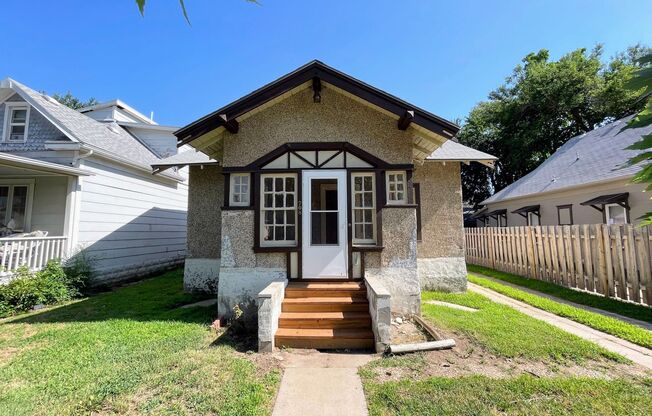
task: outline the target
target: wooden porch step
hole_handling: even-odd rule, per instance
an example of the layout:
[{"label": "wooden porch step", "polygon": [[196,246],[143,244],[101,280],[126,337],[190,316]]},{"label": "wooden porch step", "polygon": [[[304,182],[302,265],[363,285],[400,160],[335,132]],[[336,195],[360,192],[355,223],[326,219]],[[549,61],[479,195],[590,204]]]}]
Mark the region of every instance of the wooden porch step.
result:
[{"label": "wooden porch step", "polygon": [[280,328],[304,328],[308,329],[315,328],[369,328],[371,324],[371,319],[368,310],[364,312],[284,312],[280,314],[279,325]]},{"label": "wooden porch step", "polygon": [[317,297],[366,297],[366,288],[363,283],[359,282],[297,282],[293,282],[286,287],[285,294],[286,298]]},{"label": "wooden porch step", "polygon": [[282,305],[282,312],[359,312],[368,311],[368,302],[366,298],[362,297],[341,296],[339,297],[318,297],[284,298]]},{"label": "wooden porch step", "polygon": [[365,349],[374,347],[374,339],[373,332],[369,329],[307,329],[285,328],[278,328],[275,338],[276,345],[280,347],[303,348],[332,349]]}]

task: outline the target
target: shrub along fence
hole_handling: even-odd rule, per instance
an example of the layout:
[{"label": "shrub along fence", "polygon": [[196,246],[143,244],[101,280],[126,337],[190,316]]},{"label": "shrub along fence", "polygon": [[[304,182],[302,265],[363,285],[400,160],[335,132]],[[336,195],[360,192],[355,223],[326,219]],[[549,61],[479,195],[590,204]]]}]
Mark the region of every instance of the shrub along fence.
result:
[{"label": "shrub along fence", "polygon": [[624,225],[586,224],[588,225],[557,226],[465,228],[466,262],[510,273],[604,295],[609,297],[652,306],[651,246],[652,228]]}]

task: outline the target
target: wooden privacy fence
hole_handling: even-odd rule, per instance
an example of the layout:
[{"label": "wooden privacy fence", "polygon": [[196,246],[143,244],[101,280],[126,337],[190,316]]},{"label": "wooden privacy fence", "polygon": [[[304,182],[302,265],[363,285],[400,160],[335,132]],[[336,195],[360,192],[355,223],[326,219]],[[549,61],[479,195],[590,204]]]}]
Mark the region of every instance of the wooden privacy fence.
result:
[{"label": "wooden privacy fence", "polygon": [[601,294],[605,296],[652,306],[651,246],[652,230],[650,226],[644,227],[625,225],[586,224],[588,225],[557,226],[465,228],[466,248],[466,262],[573,288]]}]

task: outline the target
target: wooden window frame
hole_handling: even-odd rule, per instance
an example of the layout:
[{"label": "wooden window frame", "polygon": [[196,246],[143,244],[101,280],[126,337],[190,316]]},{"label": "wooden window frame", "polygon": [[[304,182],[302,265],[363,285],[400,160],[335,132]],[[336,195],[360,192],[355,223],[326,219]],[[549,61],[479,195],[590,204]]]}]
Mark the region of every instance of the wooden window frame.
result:
[{"label": "wooden window frame", "polygon": [[[291,172],[279,173],[281,172],[275,172],[273,173],[261,173],[259,179],[259,186],[258,197],[259,205],[256,210],[259,212],[258,219],[258,243],[261,248],[297,248],[299,244],[299,236],[300,228],[298,224],[300,219],[298,213],[300,208],[299,199],[299,174]],[[294,216],[295,240],[264,240],[265,220],[265,212],[270,210],[274,212],[278,210],[286,211],[292,209],[294,210]],[[278,208],[274,207],[269,208],[265,208],[264,203],[265,190],[264,185],[265,178],[283,178],[285,184],[285,179],[290,177],[294,179],[294,206]],[[284,187],[283,195],[287,194]],[[270,194],[277,195],[274,191]],[[273,202],[277,199],[273,196]],[[289,227],[285,223],[284,228]]]},{"label": "wooden window frame", "polygon": [[[30,106],[23,102],[5,102],[5,113],[3,125],[3,141],[7,143],[24,143],[27,141],[29,129],[30,111]],[[24,126],[23,140],[11,140],[11,130],[13,126]],[[25,123],[12,123],[13,112],[18,110],[26,110]]]},{"label": "wooden window frame", "polygon": [[[408,205],[408,188],[407,171],[403,170],[390,170],[385,172],[385,179],[386,185],[385,189],[386,199],[386,205]],[[403,198],[399,200],[397,199],[393,201],[390,197],[390,175],[402,175],[403,194]],[[399,183],[398,181],[394,181],[395,185]]]},{"label": "wooden window frame", "polygon": [[[604,224],[610,224],[608,223],[609,217],[609,211],[611,207],[617,207],[623,209],[625,213],[625,224],[629,224],[630,220],[629,209],[617,203],[610,203],[612,204],[607,204],[603,205],[604,219]],[[612,224],[615,225],[619,225],[617,224]]]},{"label": "wooden window frame", "polygon": [[[573,213],[572,204],[565,204],[563,205],[558,205],[557,207],[558,221],[558,225],[572,225],[574,224]],[[561,221],[561,210],[564,210],[562,209],[567,209],[569,210],[569,214],[570,224],[562,224]]]},{"label": "wooden window frame", "polygon": [[[238,207],[249,207],[251,203],[251,175],[248,173],[233,173],[229,175],[229,206]],[[240,192],[241,200],[239,201],[234,201],[235,191],[235,185],[236,178],[247,178],[247,188],[246,192]],[[244,197],[246,200],[241,199]],[[242,186],[242,183],[239,185]]]},{"label": "wooden window frame", "polygon": [[[351,220],[352,244],[357,245],[377,245],[377,224],[376,217],[377,219],[376,210],[377,198],[376,175],[372,172],[351,172],[351,179],[350,193],[351,203],[351,211],[350,209]],[[361,210],[371,209],[372,213],[372,218],[371,222],[372,226],[372,239],[360,239],[355,237],[355,228],[356,224],[355,217],[355,209],[363,209]],[[359,192],[355,191],[355,179],[359,177],[361,178],[370,177],[372,182],[372,207],[355,207],[355,197],[356,193],[364,193],[364,189]]]}]

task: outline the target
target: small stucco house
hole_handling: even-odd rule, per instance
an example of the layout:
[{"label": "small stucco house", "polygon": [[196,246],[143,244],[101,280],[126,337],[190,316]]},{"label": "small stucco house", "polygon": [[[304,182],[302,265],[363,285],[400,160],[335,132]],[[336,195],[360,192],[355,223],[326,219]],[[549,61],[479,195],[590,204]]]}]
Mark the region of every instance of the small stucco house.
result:
[{"label": "small stucco house", "polygon": [[179,145],[188,145],[197,150],[197,160],[162,160],[155,168],[191,165],[188,216],[188,247],[184,277],[186,290],[215,290],[218,298],[218,313],[221,318],[229,317],[237,304],[242,310],[258,310],[259,340],[262,350],[269,347],[262,338],[289,346],[366,347],[383,325],[366,323],[384,310],[383,321],[392,312],[419,313],[421,289],[461,291],[466,289],[460,172],[460,164],[477,160],[490,166],[496,158],[454,142],[458,126],[334,69],[316,60],[176,131]]},{"label": "small stucco house", "polygon": [[628,166],[627,161],[641,152],[626,148],[652,132],[652,126],[626,128],[630,116],[597,128],[587,133],[570,139],[538,167],[530,173],[496,193],[481,203],[482,209],[474,213],[473,218],[478,227],[534,226],[541,225],[604,224],[637,223],[639,217],[652,210],[649,193],[644,193],[645,185],[632,183],[632,178],[642,167],[638,165]]},{"label": "small stucco house", "polygon": [[152,175],[150,166],[159,160],[177,153],[176,139],[173,133],[178,127],[161,126],[121,101],[116,100],[76,111],[61,104],[51,97],[9,78],[0,81],[0,283],[9,279],[16,268],[23,264],[36,271],[52,258],[65,258],[83,251],[95,271],[93,284],[110,284],[181,265],[185,259],[186,237],[187,186],[183,171],[169,171],[157,176]]}]

